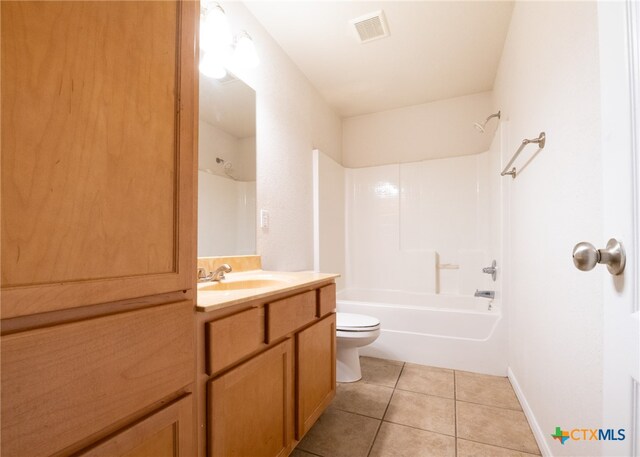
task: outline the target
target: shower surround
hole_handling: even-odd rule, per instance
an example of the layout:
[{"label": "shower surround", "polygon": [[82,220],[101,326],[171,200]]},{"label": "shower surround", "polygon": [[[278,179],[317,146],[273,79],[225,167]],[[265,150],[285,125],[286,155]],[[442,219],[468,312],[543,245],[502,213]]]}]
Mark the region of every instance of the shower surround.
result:
[{"label": "shower surround", "polygon": [[386,289],[417,293],[473,295],[476,289],[495,289],[496,283],[492,282],[490,276],[482,273],[482,268],[491,264],[494,257],[490,252],[492,224],[489,172],[489,151],[481,154],[460,157],[346,170],[346,243],[347,247],[346,276],[347,287],[359,289]]}]

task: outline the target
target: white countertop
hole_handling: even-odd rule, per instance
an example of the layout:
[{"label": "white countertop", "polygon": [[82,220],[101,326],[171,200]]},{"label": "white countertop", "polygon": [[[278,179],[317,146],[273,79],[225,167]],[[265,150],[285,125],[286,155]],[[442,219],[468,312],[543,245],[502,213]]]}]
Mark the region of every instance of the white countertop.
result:
[{"label": "white countertop", "polygon": [[[328,274],[309,271],[297,272],[283,272],[258,270],[226,274],[225,279],[219,282],[205,282],[197,284],[197,298],[196,311],[208,312],[228,307],[251,300],[258,299],[303,287],[317,284],[339,277],[339,274]],[[214,288],[233,287],[236,283],[240,286],[248,281],[262,282],[266,283],[273,282],[273,284],[251,288],[240,288],[229,290],[204,290]]]}]

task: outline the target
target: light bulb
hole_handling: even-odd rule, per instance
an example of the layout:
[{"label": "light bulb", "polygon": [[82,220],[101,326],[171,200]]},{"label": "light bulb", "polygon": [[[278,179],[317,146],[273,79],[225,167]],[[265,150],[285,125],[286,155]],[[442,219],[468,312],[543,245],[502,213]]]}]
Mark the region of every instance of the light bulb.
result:
[{"label": "light bulb", "polygon": [[208,77],[217,79],[221,79],[225,77],[227,73],[224,67],[214,56],[210,54],[205,52],[203,56],[200,61],[199,68],[200,72],[204,75]]},{"label": "light bulb", "polygon": [[232,45],[233,37],[228,20],[224,11],[218,4],[213,5],[208,5],[202,9],[200,28],[200,48],[206,51],[219,47],[228,47]]},{"label": "light bulb", "polygon": [[236,43],[234,55],[234,64],[241,68],[254,68],[259,64],[259,60],[253,41],[247,32],[242,32]]}]

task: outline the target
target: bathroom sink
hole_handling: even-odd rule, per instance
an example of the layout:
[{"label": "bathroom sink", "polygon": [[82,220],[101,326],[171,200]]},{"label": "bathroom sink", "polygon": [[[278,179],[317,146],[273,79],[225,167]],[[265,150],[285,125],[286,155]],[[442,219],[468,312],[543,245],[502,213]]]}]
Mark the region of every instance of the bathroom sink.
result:
[{"label": "bathroom sink", "polygon": [[221,291],[234,290],[255,289],[260,288],[281,286],[286,283],[283,281],[272,279],[236,279],[234,280],[224,280],[200,287],[198,290],[203,291]]}]

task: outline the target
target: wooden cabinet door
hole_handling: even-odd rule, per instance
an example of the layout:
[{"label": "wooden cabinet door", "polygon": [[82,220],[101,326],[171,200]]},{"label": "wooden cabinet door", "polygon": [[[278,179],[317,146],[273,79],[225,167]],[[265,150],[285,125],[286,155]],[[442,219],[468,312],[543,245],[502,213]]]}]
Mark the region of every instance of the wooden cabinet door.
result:
[{"label": "wooden cabinet door", "polygon": [[208,403],[209,411],[209,456],[214,457],[272,457],[288,455],[292,447],[294,422],[293,411],[293,348],[292,341],[288,339],[210,382]]},{"label": "wooden cabinet door", "polygon": [[194,457],[194,438],[192,396],[190,395],[177,401],[128,428],[127,428],[108,439],[89,449],[78,454],[84,457]]},{"label": "wooden cabinet door", "polygon": [[300,440],[313,425],[335,396],[336,388],[336,315],[332,314],[319,322],[297,334],[297,357],[296,361],[297,371],[297,418],[296,439]]},{"label": "wooden cabinet door", "polygon": [[195,62],[194,28],[198,20],[197,1],[1,1],[0,5],[1,27],[1,256],[2,318],[6,318],[184,290],[192,288],[195,261],[191,243],[194,237],[194,120],[197,89]]},{"label": "wooden cabinet door", "polygon": [[58,453],[92,436],[98,435],[122,419],[134,416],[140,411],[182,389],[192,381],[194,370],[193,311],[190,300],[176,303],[6,335],[2,336],[0,373],[1,385],[0,399],[1,427],[0,454],[4,457],[43,457]]}]

